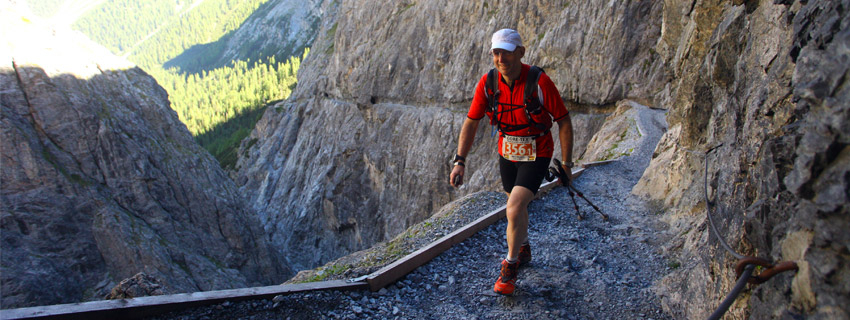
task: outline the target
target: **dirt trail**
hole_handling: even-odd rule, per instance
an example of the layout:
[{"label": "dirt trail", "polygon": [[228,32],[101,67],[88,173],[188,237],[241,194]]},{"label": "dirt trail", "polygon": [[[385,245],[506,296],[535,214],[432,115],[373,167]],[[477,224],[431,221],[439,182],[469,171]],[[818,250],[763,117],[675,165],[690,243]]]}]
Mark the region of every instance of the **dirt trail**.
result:
[{"label": "dirt trail", "polygon": [[[504,238],[505,220],[488,227],[380,292],[326,292],[283,296],[276,299],[224,304],[169,314],[161,318],[212,319],[223,317],[237,319],[578,319],[666,319],[652,285],[672,267],[659,251],[664,227],[645,203],[630,192],[647,166],[653,151],[664,129],[664,112],[633,104],[638,111],[637,121],[642,137],[631,155],[611,164],[588,169],[573,185],[611,217],[607,222],[580,198],[575,199],[586,218],[580,222],[576,217],[570,197],[564,187],[556,188],[530,205],[530,238],[534,258],[530,265],[520,270],[517,290],[511,297],[492,294],[492,286],[498,275],[498,266],[506,251]],[[490,197],[495,201],[504,201],[503,197]]]}]

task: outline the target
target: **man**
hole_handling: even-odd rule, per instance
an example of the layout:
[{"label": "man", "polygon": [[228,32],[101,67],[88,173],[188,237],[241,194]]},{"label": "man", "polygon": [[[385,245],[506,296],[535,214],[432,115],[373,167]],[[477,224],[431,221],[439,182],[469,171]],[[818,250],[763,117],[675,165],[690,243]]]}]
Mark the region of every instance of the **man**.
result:
[{"label": "man", "polygon": [[[558,123],[558,132],[565,170],[570,170],[572,166],[572,149],[573,141],[571,120],[555,85],[545,73],[532,72],[533,67],[522,63],[525,48],[517,31],[503,28],[492,35],[491,53],[495,69],[489,73],[499,77],[488,82],[488,75],[484,75],[477,84],[471,106],[460,132],[457,153],[454,159],[454,166],[450,176],[450,184],[455,187],[462,185],[466,163],[465,159],[471,147],[480,121],[486,114],[499,132],[498,151],[500,156],[499,163],[503,187],[508,196],[506,211],[508,222],[506,233],[508,249],[507,257],[501,262],[501,273],[494,286],[494,291],[505,295],[513,293],[520,265],[524,265],[531,261],[531,252],[528,240],[528,205],[538,190],[545,175],[554,152],[554,144],[550,129],[553,120]],[[532,96],[523,101],[529,74],[539,75],[538,88]],[[542,102],[542,110],[533,108],[537,102]]]}]

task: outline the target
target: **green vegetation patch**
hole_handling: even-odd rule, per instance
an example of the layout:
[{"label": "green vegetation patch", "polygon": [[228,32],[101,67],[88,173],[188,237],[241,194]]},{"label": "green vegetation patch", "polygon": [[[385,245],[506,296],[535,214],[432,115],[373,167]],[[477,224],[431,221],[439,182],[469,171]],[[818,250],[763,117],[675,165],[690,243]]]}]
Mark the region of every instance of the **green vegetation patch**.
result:
[{"label": "green vegetation patch", "polygon": [[398,15],[400,15],[404,13],[406,11],[412,7],[416,5],[416,3],[414,2],[411,3],[406,5],[398,12]]},{"label": "green vegetation patch", "polygon": [[51,18],[57,11],[66,0],[26,0],[27,5],[33,13],[43,18]]},{"label": "green vegetation patch", "polygon": [[[635,148],[630,148],[624,151],[618,151],[621,142],[625,141],[629,131],[630,127],[626,127],[618,136],[617,142],[613,143],[605,152],[601,158],[596,161],[604,161],[614,159],[625,156],[628,156],[632,154]],[[630,119],[633,125],[634,121]],[[634,125],[631,126],[634,127]]]},{"label": "green vegetation patch", "polygon": [[675,260],[669,260],[667,264],[667,266],[671,269],[678,269],[681,265],[679,261]]},{"label": "green vegetation patch", "polygon": [[332,27],[328,30],[326,34],[329,39],[333,39],[335,36],[336,30],[337,32],[338,23],[335,22]]},{"label": "green vegetation patch", "polygon": [[200,145],[212,154],[226,170],[235,168],[240,142],[248,136],[262,115],[268,103],[287,99],[294,89],[297,81],[297,72],[302,61],[310,51],[308,47],[300,57],[292,57],[285,62],[278,62],[272,56],[267,63],[260,62],[236,61],[232,65],[197,74],[181,75],[174,69],[152,68],[151,73],[168,92],[172,107]]},{"label": "green vegetation patch", "polygon": [[[286,100],[295,88],[297,71],[310,49],[305,47],[303,54],[289,57],[287,61],[279,62],[270,54],[256,59],[233,61],[229,65],[214,68],[208,64],[216,62],[223,47],[222,40],[244,23],[247,18],[256,11],[269,10],[263,6],[269,0],[207,0],[200,2],[188,0],[110,0],[88,12],[74,23],[73,28],[82,32],[119,55],[129,55],[129,59],[153,76],[168,93],[172,107],[197,141],[217,159],[224,169],[234,168],[238,156],[237,149],[241,142],[252,130],[270,101]],[[166,68],[162,65],[172,60],[198,60],[189,67],[185,66]],[[180,70],[202,70],[197,72],[186,72]],[[258,48],[243,48],[258,52]]]},{"label": "green vegetation patch", "polygon": [[309,278],[302,282],[312,282],[323,281],[329,277],[331,277],[342,274],[352,267],[349,265],[340,265],[332,264],[319,268],[317,272]]}]

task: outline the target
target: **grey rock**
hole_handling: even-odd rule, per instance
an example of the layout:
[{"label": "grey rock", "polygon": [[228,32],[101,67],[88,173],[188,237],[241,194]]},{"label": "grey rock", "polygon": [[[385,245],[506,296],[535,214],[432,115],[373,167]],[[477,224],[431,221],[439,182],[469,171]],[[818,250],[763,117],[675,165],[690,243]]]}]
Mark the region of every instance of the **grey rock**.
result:
[{"label": "grey rock", "polygon": [[[850,39],[848,1],[785,1],[780,4],[745,2],[723,6],[710,1],[690,6],[685,2],[665,2],[664,32],[657,46],[660,56],[672,66],[675,77],[660,100],[669,105],[669,129],[656,149],[652,162],[633,191],[665,206],[673,234],[681,234],[665,246],[683,264],[660,282],[660,292],[676,292],[664,297],[665,309],[677,318],[705,318],[711,313],[700,301],[720,301],[737,280],[731,267],[736,262],[716,243],[719,236],[741,254],[754,255],[772,261],[795,261],[801,269],[796,273],[787,273],[760,286],[760,291],[749,298],[747,307],[730,309],[726,317],[769,318],[784,314],[803,314],[807,317],[844,318],[850,314],[850,288],[834,284],[848,282],[846,272],[833,278],[812,270],[808,266],[850,263],[847,256],[828,249],[826,243],[850,243],[844,230],[850,228],[846,177],[850,170],[846,149],[850,136],[848,75]],[[708,162],[709,195],[718,201],[710,212],[720,229],[717,235],[705,227],[704,164]],[[707,149],[723,145],[709,156],[703,155]],[[687,17],[674,13],[689,10]]]},{"label": "grey rock", "polygon": [[[402,6],[364,0],[343,2],[328,6],[312,51],[300,68],[298,87],[289,100],[269,107],[241,148],[235,179],[259,215],[274,244],[279,247],[317,246],[316,256],[283,252],[296,269],[312,268],[330,260],[390,238],[432,214],[435,209],[466,194],[486,188],[498,191],[499,183],[489,126],[481,124],[467,169],[466,186],[454,192],[445,181],[450,169],[448,160],[455,151],[457,135],[476,81],[492,66],[486,49],[494,28],[481,20],[465,18],[480,9],[473,3],[446,1],[419,2],[407,9]],[[583,114],[592,105],[610,105],[628,96],[648,96],[662,86],[665,75],[662,62],[646,43],[654,43],[661,31],[658,24],[640,22],[660,20],[662,3],[641,1],[619,6],[609,15],[602,15],[603,7],[582,3],[572,5],[568,11],[556,4],[509,3],[493,13],[501,25],[518,25],[528,45],[527,61],[544,67],[574,110],[576,159],[606,116],[595,112]],[[534,13],[535,18],[512,15],[529,10]],[[367,16],[382,19],[360,19]]]},{"label": "grey rock", "polygon": [[162,283],[157,279],[143,273],[138,273],[132,277],[121,281],[117,286],[112,289],[105,299],[122,299],[155,295],[161,295],[167,293],[163,289]]},{"label": "grey rock", "polygon": [[[292,56],[300,56],[304,48],[309,47],[314,40],[319,30],[318,25],[324,12],[323,5],[324,0],[271,0],[263,4],[265,10],[259,10],[253,14],[236,30],[229,37],[223,38],[227,41],[222,45],[222,50],[218,54],[218,60],[205,67],[219,67],[229,64],[232,60],[257,61],[273,56],[278,57],[277,62]],[[263,48],[266,50],[258,50],[246,53],[244,48]],[[207,55],[211,54],[211,50],[204,48],[203,52]]]},{"label": "grey rock", "polygon": [[2,55],[5,62],[0,68],[2,164],[0,162],[2,241],[2,302],[4,308],[75,302],[102,298],[110,288],[99,284],[119,281],[141,272],[160,280],[172,292],[222,289],[274,283],[291,274],[275,256],[263,239],[261,225],[216,161],[196,143],[169,105],[167,94],[148,74],[69,30],[48,28],[36,22],[24,23],[14,10],[2,9],[3,39]]}]

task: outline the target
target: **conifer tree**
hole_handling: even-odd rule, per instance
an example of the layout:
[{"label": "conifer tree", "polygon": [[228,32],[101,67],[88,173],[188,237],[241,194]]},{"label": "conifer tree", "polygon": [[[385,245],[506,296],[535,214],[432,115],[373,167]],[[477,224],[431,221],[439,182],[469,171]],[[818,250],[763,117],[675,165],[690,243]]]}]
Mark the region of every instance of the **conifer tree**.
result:
[{"label": "conifer tree", "polygon": [[[168,93],[171,106],[199,143],[218,159],[223,168],[231,168],[235,165],[237,145],[251,132],[268,102],[286,99],[297,81],[296,77],[301,61],[309,53],[308,49],[281,62],[274,55],[258,60],[236,60],[225,66],[210,69],[201,63],[218,60],[217,40],[238,28],[251,13],[268,0],[205,0],[194,8],[192,0],[107,0],[100,6],[77,21],[73,26],[118,55],[129,55],[129,59],[151,74]],[[195,54],[192,63],[179,66],[164,67],[166,63],[187,52]],[[202,47],[207,51],[195,52],[191,50]],[[186,72],[182,70],[199,70],[195,72]]]}]

